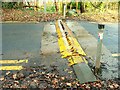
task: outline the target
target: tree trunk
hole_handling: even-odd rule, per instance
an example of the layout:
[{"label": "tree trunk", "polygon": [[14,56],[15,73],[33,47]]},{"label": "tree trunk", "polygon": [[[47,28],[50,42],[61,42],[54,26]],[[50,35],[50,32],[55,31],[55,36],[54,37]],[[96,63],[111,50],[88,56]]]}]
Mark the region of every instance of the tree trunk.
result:
[{"label": "tree trunk", "polygon": [[56,12],[58,12],[59,8],[58,10],[58,6],[56,0],[54,0]]},{"label": "tree trunk", "polygon": [[59,12],[62,13],[62,2],[63,1],[59,2]]},{"label": "tree trunk", "polygon": [[120,12],[120,0],[118,3],[118,12]]},{"label": "tree trunk", "polygon": [[23,8],[24,5],[23,2],[20,2],[19,4],[19,8]]},{"label": "tree trunk", "polygon": [[44,13],[46,16],[46,0],[43,1],[44,5]]},{"label": "tree trunk", "polygon": [[78,9],[78,0],[76,0],[76,12]]},{"label": "tree trunk", "polygon": [[85,12],[84,5],[84,3],[82,2],[80,2],[80,12],[83,13]]},{"label": "tree trunk", "polygon": [[70,4],[70,10],[72,10],[72,4]]}]

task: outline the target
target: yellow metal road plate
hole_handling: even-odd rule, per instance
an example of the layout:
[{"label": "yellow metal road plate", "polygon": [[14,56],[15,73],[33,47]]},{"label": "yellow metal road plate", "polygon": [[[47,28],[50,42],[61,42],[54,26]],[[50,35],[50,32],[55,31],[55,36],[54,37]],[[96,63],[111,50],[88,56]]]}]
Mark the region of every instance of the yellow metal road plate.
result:
[{"label": "yellow metal road plate", "polygon": [[60,47],[60,52],[62,52],[66,50],[66,46],[65,48],[63,40],[64,39],[60,38],[58,39],[58,43]]},{"label": "yellow metal road plate", "polygon": [[77,38],[72,37],[68,37],[70,40],[72,44],[72,46],[74,46],[79,54],[82,55],[86,56],[86,55],[82,48],[76,39]]},{"label": "yellow metal road plate", "polygon": [[96,78],[87,64],[88,64],[87,60],[85,58],[86,55],[81,46],[77,40],[74,36],[72,32],[69,28],[65,23],[60,24],[63,25],[64,29],[63,31],[62,27],[61,29],[59,25],[60,25],[58,21],[56,23],[56,29],[58,37],[58,42],[60,49],[60,51],[62,55],[62,57],[68,59],[69,65],[72,66],[73,66],[73,68],[77,77],[80,82],[80,83],[91,82],[96,81]]},{"label": "yellow metal road plate", "polygon": [[[87,63],[86,59],[82,56],[86,56],[85,52],[83,50],[75,37],[74,39],[74,36],[73,36],[71,31],[68,32],[72,35],[66,36],[65,36],[61,34],[65,32],[59,29],[61,29],[59,25],[59,23],[57,20],[56,25],[56,30],[58,37],[58,42],[60,50],[62,57],[63,58],[68,58],[69,64],[69,65],[73,65],[77,63],[82,63],[83,62]],[[74,56],[73,54],[78,54]]]}]

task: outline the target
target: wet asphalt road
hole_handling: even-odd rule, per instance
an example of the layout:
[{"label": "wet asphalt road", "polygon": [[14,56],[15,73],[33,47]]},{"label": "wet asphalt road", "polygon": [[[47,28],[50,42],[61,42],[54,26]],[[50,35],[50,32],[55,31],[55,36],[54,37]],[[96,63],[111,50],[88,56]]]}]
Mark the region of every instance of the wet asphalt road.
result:
[{"label": "wet asphalt road", "polygon": [[[45,23],[31,24],[25,24],[19,23],[21,24],[17,24],[13,23],[15,24],[2,24],[2,52],[3,54],[2,59],[22,59],[28,57],[35,57],[40,54],[39,53],[41,45],[41,36],[44,26]],[[116,23],[112,24],[106,24],[105,26],[104,37],[103,44],[113,53],[117,53],[118,51],[118,24],[114,24]],[[91,34],[97,39],[97,33],[98,29],[97,28],[97,24],[95,23],[84,22],[80,22],[78,23],[82,26]]]},{"label": "wet asphalt road", "polygon": [[[117,40],[120,40],[119,38],[120,38],[118,35],[119,30],[118,32],[119,29],[118,29],[120,25],[117,24],[119,23],[108,23],[110,24],[105,24],[105,28],[104,33],[103,43],[112,54],[115,53],[120,53],[118,50],[118,43],[119,41]],[[79,25],[83,26],[90,34],[92,34],[97,40],[98,36],[98,23],[85,22],[81,22],[80,20]]]},{"label": "wet asphalt road", "polygon": [[19,23],[21,24],[17,24],[13,23],[15,24],[2,24],[2,52],[3,54],[2,59],[21,59],[29,57],[34,57],[38,55],[40,50],[41,42],[41,35],[44,27],[44,23],[34,24],[29,24],[23,23],[25,24]]}]

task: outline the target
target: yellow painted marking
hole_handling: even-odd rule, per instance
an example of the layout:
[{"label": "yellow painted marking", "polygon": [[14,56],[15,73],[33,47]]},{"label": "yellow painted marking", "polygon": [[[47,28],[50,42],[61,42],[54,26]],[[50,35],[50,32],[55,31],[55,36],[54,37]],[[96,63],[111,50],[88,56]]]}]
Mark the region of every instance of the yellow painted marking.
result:
[{"label": "yellow painted marking", "polygon": [[113,57],[117,57],[120,56],[120,53],[115,53],[117,54],[112,54]]},{"label": "yellow painted marking", "polygon": [[28,63],[28,60],[0,60],[0,64],[13,64],[24,63],[22,62]]},{"label": "yellow painted marking", "polygon": [[2,66],[1,65],[0,70],[20,70],[24,68],[21,66]]}]

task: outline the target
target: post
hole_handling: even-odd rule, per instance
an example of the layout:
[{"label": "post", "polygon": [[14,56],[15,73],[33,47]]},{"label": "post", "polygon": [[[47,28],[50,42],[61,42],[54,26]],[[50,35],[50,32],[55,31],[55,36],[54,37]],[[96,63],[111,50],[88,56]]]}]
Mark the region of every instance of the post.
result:
[{"label": "post", "polygon": [[95,68],[95,74],[98,74],[100,69],[100,65],[101,53],[102,47],[103,33],[105,25],[101,24],[98,24],[98,30],[99,28],[98,34],[98,38],[97,51],[96,59]]},{"label": "post", "polygon": [[43,1],[44,7],[44,13],[46,17],[46,0]]},{"label": "post", "polygon": [[64,2],[63,7],[63,16],[65,20],[66,12],[66,4]]}]

